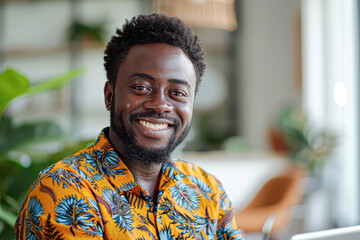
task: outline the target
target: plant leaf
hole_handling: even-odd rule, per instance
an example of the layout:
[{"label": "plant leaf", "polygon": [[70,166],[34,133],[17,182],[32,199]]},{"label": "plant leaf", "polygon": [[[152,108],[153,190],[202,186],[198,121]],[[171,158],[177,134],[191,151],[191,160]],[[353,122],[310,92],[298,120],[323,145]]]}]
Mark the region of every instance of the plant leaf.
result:
[{"label": "plant leaf", "polygon": [[45,91],[54,90],[62,87],[69,83],[75,78],[85,72],[85,68],[79,68],[81,69],[72,70],[56,76],[52,78],[34,86],[30,86],[30,87],[27,92],[26,95],[34,95]]},{"label": "plant leaf", "polygon": [[30,86],[29,78],[22,74],[16,70],[11,68],[7,68],[4,72],[0,74],[0,116],[1,116],[7,105],[15,98],[21,95],[25,94],[29,96],[37,94],[45,91],[54,90],[60,88],[69,83],[76,77],[84,73],[85,69],[83,68],[72,70],[61,74],[51,78],[41,83],[34,86]]},{"label": "plant leaf", "polygon": [[2,205],[0,203],[0,219],[4,220],[5,222],[11,226],[13,226],[15,223],[17,216],[15,214],[8,210],[4,209]]},{"label": "plant leaf", "polygon": [[[55,123],[48,121],[38,121],[40,122],[26,123],[19,126],[12,126],[12,128],[3,129],[1,126],[0,129],[3,135],[0,138],[1,145],[0,146],[0,155],[1,155],[10,150],[12,150],[31,144],[35,144],[39,143],[53,140],[57,140],[64,136],[64,134],[60,126]],[[0,127],[2,124],[0,121]]]},{"label": "plant leaf", "polygon": [[4,202],[6,203],[13,208],[18,210],[19,211],[21,206],[20,205],[18,201],[12,197],[4,193],[2,196],[3,203]]},{"label": "plant leaf", "polygon": [[16,174],[23,168],[20,163],[18,163],[10,159],[2,158],[0,160],[0,182],[2,183],[1,190],[5,190],[2,188],[6,187],[6,186],[2,184],[6,184],[6,181],[8,177]]},{"label": "plant leaf", "polygon": [[11,100],[24,93],[28,91],[29,87],[29,82],[28,78],[17,71],[11,68],[6,68],[4,72],[0,74],[0,115],[1,115],[7,105]]}]

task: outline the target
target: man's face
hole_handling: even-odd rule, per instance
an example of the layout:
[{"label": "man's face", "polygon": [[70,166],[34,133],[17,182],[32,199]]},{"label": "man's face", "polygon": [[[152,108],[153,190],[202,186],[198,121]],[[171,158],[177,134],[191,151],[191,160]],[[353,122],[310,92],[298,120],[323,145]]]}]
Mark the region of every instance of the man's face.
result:
[{"label": "man's face", "polygon": [[125,59],[119,66],[115,87],[108,83],[105,87],[105,97],[108,107],[111,111],[111,130],[117,134],[117,140],[111,139],[121,153],[135,161],[144,162],[163,162],[167,160],[174,149],[186,136],[190,128],[191,124],[196,83],[196,76],[192,62],[180,48],[161,43],[154,43],[150,44],[141,44],[131,47]]}]

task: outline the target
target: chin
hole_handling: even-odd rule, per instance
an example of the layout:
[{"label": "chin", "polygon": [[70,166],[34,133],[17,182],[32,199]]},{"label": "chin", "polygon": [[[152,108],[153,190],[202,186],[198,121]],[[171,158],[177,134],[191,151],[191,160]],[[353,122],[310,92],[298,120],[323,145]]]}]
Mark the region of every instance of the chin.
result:
[{"label": "chin", "polygon": [[136,145],[129,146],[126,150],[126,155],[129,160],[135,163],[140,163],[145,165],[156,164],[161,164],[167,162],[170,158],[175,146],[173,147],[165,146],[167,147],[147,147],[136,144]]},{"label": "chin", "polygon": [[136,142],[136,145],[144,149],[148,149],[149,151],[159,149],[159,150],[164,149],[170,148],[169,147],[169,143],[170,141],[165,142],[167,143],[145,143],[145,144],[142,142]]}]

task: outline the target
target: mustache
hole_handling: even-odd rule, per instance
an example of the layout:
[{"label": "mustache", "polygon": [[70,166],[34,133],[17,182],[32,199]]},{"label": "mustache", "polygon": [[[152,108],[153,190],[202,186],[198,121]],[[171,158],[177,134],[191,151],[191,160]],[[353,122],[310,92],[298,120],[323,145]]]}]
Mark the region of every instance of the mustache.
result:
[{"label": "mustache", "polygon": [[137,113],[133,113],[135,114],[130,115],[129,119],[131,122],[135,120],[136,118],[141,117],[151,117],[161,119],[165,119],[170,121],[173,122],[175,127],[178,126],[179,122],[179,120],[175,118],[170,116],[169,114],[163,113],[158,113],[153,110],[151,110],[149,111]]}]

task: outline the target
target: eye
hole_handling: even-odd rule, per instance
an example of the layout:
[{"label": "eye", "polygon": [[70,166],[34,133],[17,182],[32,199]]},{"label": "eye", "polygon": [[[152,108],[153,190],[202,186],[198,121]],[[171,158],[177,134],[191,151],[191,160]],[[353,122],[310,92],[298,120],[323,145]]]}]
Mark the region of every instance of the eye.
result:
[{"label": "eye", "polygon": [[136,94],[138,95],[142,95],[147,94],[151,92],[151,88],[145,85],[135,85],[131,86],[132,91]]},{"label": "eye", "polygon": [[186,97],[186,94],[184,92],[180,91],[174,91],[171,93],[175,96],[182,97]]},{"label": "eye", "polygon": [[135,86],[134,89],[141,91],[146,90],[146,87],[144,86]]},{"label": "eye", "polygon": [[176,89],[176,90],[174,89],[170,91],[169,94],[174,100],[179,101],[187,101],[189,96],[187,92],[183,90]]}]

